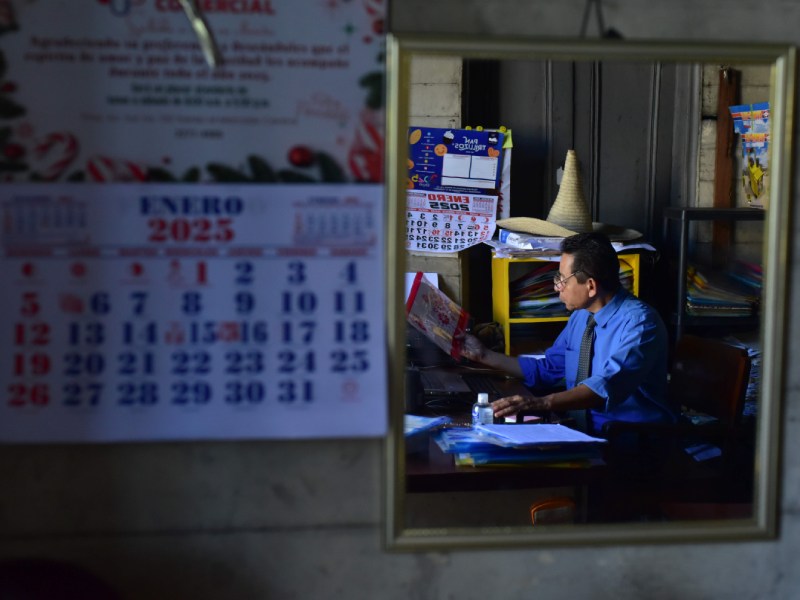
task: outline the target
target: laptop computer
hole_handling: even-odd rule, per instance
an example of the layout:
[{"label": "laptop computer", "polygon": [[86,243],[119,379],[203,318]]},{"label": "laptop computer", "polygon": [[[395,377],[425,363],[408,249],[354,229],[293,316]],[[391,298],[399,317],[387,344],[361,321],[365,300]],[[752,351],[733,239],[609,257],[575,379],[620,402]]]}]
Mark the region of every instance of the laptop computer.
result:
[{"label": "laptop computer", "polygon": [[423,395],[427,397],[450,398],[474,402],[478,393],[484,392],[488,394],[490,401],[513,395],[532,396],[534,395],[519,379],[507,377],[501,374],[481,372],[467,372],[441,368],[430,368],[428,369],[420,369],[420,378]]}]

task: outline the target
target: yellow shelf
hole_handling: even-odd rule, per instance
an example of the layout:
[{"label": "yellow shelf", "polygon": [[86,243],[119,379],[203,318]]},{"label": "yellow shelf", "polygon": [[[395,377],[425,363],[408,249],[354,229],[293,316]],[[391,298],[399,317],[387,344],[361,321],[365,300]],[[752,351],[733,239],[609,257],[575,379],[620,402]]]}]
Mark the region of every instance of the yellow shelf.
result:
[{"label": "yellow shelf", "polygon": [[[536,263],[540,264],[550,262],[557,266],[558,263],[534,257],[524,258],[498,258],[492,255],[492,298],[493,320],[501,324],[504,333],[505,349],[506,354],[510,354],[511,344],[511,326],[515,324],[528,324],[566,321],[569,316],[540,317],[511,317],[510,308],[510,286],[511,278],[508,274],[512,264],[531,263]],[[638,297],[640,286],[640,254],[618,254],[621,268],[627,266],[632,270],[632,293]]]}]

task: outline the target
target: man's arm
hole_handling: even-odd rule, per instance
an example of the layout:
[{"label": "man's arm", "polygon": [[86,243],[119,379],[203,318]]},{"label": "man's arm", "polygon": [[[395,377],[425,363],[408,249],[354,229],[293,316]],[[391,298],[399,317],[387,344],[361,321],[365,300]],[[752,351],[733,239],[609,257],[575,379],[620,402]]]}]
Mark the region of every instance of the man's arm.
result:
[{"label": "man's arm", "polygon": [[493,351],[487,348],[479,341],[477,337],[471,334],[465,334],[462,340],[462,344],[461,355],[470,360],[491,368],[503,371],[513,376],[523,378],[523,373],[518,361],[516,357]]}]

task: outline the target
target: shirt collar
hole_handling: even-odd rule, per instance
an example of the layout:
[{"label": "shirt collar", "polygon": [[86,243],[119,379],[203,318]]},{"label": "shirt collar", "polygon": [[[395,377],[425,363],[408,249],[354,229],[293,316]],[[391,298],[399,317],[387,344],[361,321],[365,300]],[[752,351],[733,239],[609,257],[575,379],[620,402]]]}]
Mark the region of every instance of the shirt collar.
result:
[{"label": "shirt collar", "polygon": [[630,294],[625,288],[621,287],[619,289],[608,303],[597,312],[595,314],[595,320],[598,326],[603,327],[607,324],[620,309],[625,299]]}]

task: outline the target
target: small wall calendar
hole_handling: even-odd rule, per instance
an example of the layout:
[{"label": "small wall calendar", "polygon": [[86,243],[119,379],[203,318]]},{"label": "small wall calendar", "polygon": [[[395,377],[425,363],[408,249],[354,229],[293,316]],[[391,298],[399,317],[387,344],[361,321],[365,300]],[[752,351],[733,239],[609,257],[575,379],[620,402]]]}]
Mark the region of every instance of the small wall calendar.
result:
[{"label": "small wall calendar", "polygon": [[316,185],[234,185],[72,184],[35,185],[9,184],[0,187],[0,271],[5,292],[0,297],[0,353],[0,384],[4,392],[0,413],[0,442],[59,442],[379,436],[386,432],[385,288],[382,241],[383,189],[378,184]]},{"label": "small wall calendar", "polygon": [[496,229],[495,215],[497,203],[497,196],[462,193],[431,192],[408,190],[406,194],[406,236],[405,245],[407,250],[440,253],[448,253],[457,252],[491,239]]}]

